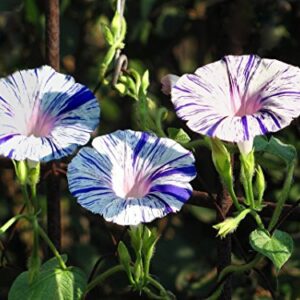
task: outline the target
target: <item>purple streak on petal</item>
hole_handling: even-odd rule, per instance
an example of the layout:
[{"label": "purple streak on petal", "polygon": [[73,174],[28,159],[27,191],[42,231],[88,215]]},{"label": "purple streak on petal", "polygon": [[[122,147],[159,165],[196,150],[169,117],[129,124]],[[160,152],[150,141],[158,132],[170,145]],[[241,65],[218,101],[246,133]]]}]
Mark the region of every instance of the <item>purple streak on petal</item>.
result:
[{"label": "purple streak on petal", "polygon": [[248,127],[247,116],[243,116],[241,119],[244,129],[245,139],[248,140],[249,140],[249,131]]},{"label": "purple streak on petal", "polygon": [[250,55],[245,69],[244,71],[244,75],[246,80],[245,81],[247,86],[247,84],[249,77],[250,73],[251,73],[250,71],[253,66],[253,64],[255,60],[255,55]]},{"label": "purple streak on petal", "polygon": [[191,106],[196,106],[199,104],[193,103],[189,103],[182,105],[175,108],[175,110],[176,112],[183,108]]},{"label": "purple streak on petal", "polygon": [[174,197],[179,201],[182,202],[186,202],[190,197],[192,192],[190,190],[169,184],[163,184],[159,185],[155,185],[152,187],[151,188],[149,192],[151,193],[155,192],[159,192],[165,194],[167,194]]},{"label": "purple streak on petal", "polygon": [[157,195],[156,195],[152,193],[150,196],[157,199],[159,202],[163,203],[163,204],[165,207],[165,211],[166,213],[170,213],[174,211],[173,210],[169,205],[167,202]]},{"label": "purple streak on petal", "polygon": [[60,111],[58,115],[61,115],[67,112],[74,110],[83,105],[89,101],[95,98],[94,94],[89,90],[85,87],[82,87],[80,90],[69,98],[66,106]]},{"label": "purple streak on petal", "polygon": [[0,139],[0,144],[2,144],[6,142],[15,136],[17,136],[20,134],[12,134],[5,136],[1,138]]},{"label": "purple streak on petal", "polygon": [[158,172],[166,166],[171,164],[178,160],[179,160],[189,155],[191,155],[191,152],[187,152],[189,153],[186,153],[180,156],[175,158],[175,159],[169,161],[164,164],[159,166],[155,171],[153,171],[151,176],[155,176]]},{"label": "purple streak on petal", "polygon": [[179,87],[176,85],[175,84],[174,89],[176,89],[182,91],[182,92],[191,93],[191,91],[187,89],[181,88],[183,87]]},{"label": "purple streak on petal", "polygon": [[259,118],[261,117],[255,117],[260,127],[262,133],[265,134],[268,132],[261,119]]},{"label": "purple streak on petal", "polygon": [[270,98],[273,97],[285,95],[300,95],[300,92],[292,91],[284,91],[280,92],[264,97],[258,100],[261,102],[261,103]]},{"label": "purple streak on petal", "polygon": [[263,109],[259,111],[266,114],[267,114],[271,117],[276,126],[280,129],[281,127],[280,122],[279,124],[278,118],[279,120],[282,119],[278,116],[276,117],[273,112],[271,112],[268,110]]},{"label": "purple streak on petal", "polygon": [[47,79],[45,83],[45,87],[51,79],[56,73],[54,70],[52,74],[50,74],[50,75]]},{"label": "purple streak on petal", "polygon": [[108,188],[104,187],[92,186],[90,187],[89,187],[78,189],[75,191],[73,193],[74,196],[77,196],[77,194],[81,194],[82,192],[82,194],[92,192],[90,191],[95,191],[108,190]]},{"label": "purple streak on petal", "polygon": [[138,142],[135,147],[134,151],[133,152],[133,166],[135,165],[137,158],[140,152],[144,146],[147,142],[149,135],[147,133],[143,132],[142,133],[142,134]]},{"label": "purple streak on petal", "polygon": [[158,172],[150,177],[151,180],[155,180],[158,178],[172,175],[177,174],[182,174],[186,175],[193,176],[197,173],[196,172],[195,166],[187,166],[185,167],[181,167],[172,169],[159,172]]},{"label": "purple streak on petal", "polygon": [[212,137],[215,131],[222,121],[228,117],[223,117],[223,118],[216,122],[213,126],[208,129],[206,133],[207,135]]},{"label": "purple streak on petal", "polygon": [[188,74],[187,77],[188,79],[197,85],[201,86],[202,88],[208,92],[211,92],[211,90],[207,88],[207,86],[202,82],[201,81],[200,77],[196,75],[192,74]]}]

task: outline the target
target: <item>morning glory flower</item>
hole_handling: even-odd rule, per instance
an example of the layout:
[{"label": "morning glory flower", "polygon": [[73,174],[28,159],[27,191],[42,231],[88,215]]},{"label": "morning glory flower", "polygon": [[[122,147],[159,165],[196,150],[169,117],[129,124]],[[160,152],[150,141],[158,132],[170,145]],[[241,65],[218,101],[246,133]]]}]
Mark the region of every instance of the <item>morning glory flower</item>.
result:
[{"label": "morning glory flower", "polygon": [[237,143],[242,153],[248,153],[252,150],[253,140],[255,136],[277,131],[285,127],[300,114],[300,69],[276,60],[268,59],[263,59],[255,55],[245,55],[241,56],[226,56],[221,60],[197,69],[195,74],[186,74],[182,76],[174,83],[174,77],[167,77],[168,83],[171,87],[171,97],[178,116],[187,122],[187,126],[195,132],[205,135],[218,138],[222,140]]},{"label": "morning glory flower", "polygon": [[189,183],[196,175],[193,155],[179,144],[169,138],[160,138],[144,132],[137,132],[129,130],[119,131],[95,138],[92,143],[93,148],[87,147],[82,148],[69,164],[67,175],[70,192],[77,198],[80,205],[94,213],[102,215],[106,220],[122,225],[134,225],[151,221],[156,218],[160,218],[172,212],[177,212],[189,198],[193,190]]},{"label": "morning glory flower", "polygon": [[95,130],[99,122],[99,116],[100,110],[98,102],[93,93],[86,87],[78,83],[71,77],[57,72],[49,66],[44,66],[34,69],[18,71],[7,77],[0,79],[0,155],[16,160],[47,161],[60,158],[70,154],[80,145],[84,145],[89,141],[91,132]]}]

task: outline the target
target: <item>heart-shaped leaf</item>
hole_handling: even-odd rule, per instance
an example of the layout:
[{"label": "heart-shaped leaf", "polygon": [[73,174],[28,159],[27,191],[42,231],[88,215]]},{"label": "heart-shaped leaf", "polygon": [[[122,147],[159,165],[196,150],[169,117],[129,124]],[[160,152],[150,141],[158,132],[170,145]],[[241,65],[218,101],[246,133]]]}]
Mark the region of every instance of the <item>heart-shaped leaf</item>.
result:
[{"label": "heart-shaped leaf", "polygon": [[278,271],[283,265],[290,257],[293,250],[293,241],[290,235],[284,232],[276,229],[272,236],[265,230],[258,229],[253,231],[250,235],[250,243],[253,249],[267,257],[272,261]]},{"label": "heart-shaped leaf", "polygon": [[[67,299],[74,300],[81,299],[87,281],[85,273],[78,268],[70,267],[64,270],[60,268],[56,258],[52,258],[41,267],[41,270],[36,279],[32,284],[29,284],[29,280],[28,271],[21,273],[14,282],[9,292],[8,299],[11,300],[20,300],[18,299],[27,300],[35,299],[54,300],[62,300]],[[64,254],[62,257],[65,262],[67,258]]]},{"label": "heart-shaped leaf", "polygon": [[278,139],[273,137],[271,137],[269,141],[263,136],[257,136],[254,141],[255,152],[256,151],[264,151],[272,154],[279,157],[283,160],[284,160],[287,165],[292,165],[290,164],[294,163],[297,158],[297,152],[294,146],[293,145],[285,144]]}]

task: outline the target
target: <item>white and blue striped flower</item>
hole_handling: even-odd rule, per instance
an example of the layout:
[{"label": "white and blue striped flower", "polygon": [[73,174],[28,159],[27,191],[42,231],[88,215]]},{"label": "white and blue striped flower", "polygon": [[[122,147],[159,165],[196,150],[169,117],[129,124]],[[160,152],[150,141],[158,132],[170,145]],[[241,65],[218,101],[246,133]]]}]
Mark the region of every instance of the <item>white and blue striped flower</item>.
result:
[{"label": "white and blue striped flower", "polygon": [[98,102],[93,93],[86,87],[74,81],[72,77],[57,72],[49,66],[44,66],[36,69],[18,71],[7,77],[0,79],[0,154],[7,157],[17,160],[47,161],[60,158],[70,154],[80,145],[84,145],[89,141],[91,132],[95,130],[99,122],[99,118],[100,110]]},{"label": "white and blue striped flower", "polygon": [[251,149],[253,140],[255,136],[277,131],[286,126],[300,114],[300,69],[276,60],[264,59],[254,55],[246,55],[242,56],[226,56],[221,60],[207,65],[196,70],[195,74],[186,74],[180,77],[175,83],[168,77],[164,78],[171,87],[172,100],[178,116],[187,122],[187,126],[195,132],[213,137],[217,137],[225,141],[236,142],[241,147],[246,145],[246,153]]},{"label": "white and blue striped flower", "polygon": [[81,149],[69,165],[67,174],[70,192],[77,198],[80,205],[93,212],[101,214],[106,220],[122,225],[135,225],[140,223],[149,222],[156,218],[160,218],[171,212],[177,212],[188,199],[192,193],[192,189],[189,183],[196,175],[193,155],[171,139],[157,137],[144,132],[137,132],[129,130],[125,130],[95,138],[92,143],[93,148],[85,147]]}]

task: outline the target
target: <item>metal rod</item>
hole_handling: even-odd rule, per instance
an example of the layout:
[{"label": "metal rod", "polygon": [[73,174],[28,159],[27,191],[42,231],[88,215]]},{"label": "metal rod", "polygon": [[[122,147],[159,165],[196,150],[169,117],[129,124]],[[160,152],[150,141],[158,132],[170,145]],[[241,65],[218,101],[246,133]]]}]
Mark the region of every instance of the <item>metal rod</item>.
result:
[{"label": "metal rod", "polygon": [[[56,172],[56,162],[48,163],[48,167],[52,170],[49,175],[47,179],[47,229],[49,237],[55,246],[58,251],[60,251],[61,245],[61,224],[60,201],[60,181],[59,172]],[[60,36],[59,19],[59,0],[47,0],[46,3],[46,62],[57,71],[59,71],[60,65],[60,44],[59,40]]]}]

